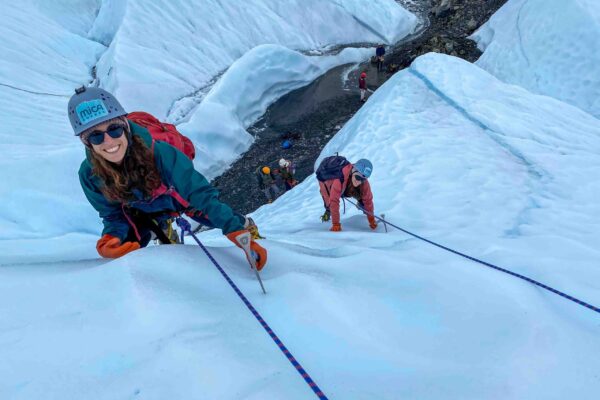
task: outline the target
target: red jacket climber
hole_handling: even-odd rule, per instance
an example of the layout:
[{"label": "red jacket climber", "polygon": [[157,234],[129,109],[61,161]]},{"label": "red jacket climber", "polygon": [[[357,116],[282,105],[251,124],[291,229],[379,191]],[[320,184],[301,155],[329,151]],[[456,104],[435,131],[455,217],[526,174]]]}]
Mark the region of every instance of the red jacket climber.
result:
[{"label": "red jacket climber", "polygon": [[358,202],[367,212],[369,224],[372,229],[376,229],[377,225],[376,221],[373,215],[374,211],[373,197],[370,185],[367,179],[371,174],[373,168],[371,162],[365,159],[362,159],[354,164],[349,164],[342,168],[343,181],[337,178],[327,180],[323,182],[319,181],[320,190],[324,203],[326,211],[322,219],[327,220],[331,217],[332,224],[331,231],[341,231],[340,216],[340,199],[343,197],[354,197]]},{"label": "red jacket climber", "polygon": [[366,79],[367,75],[366,72],[362,72],[359,79],[360,98],[362,102],[366,101],[365,97],[366,95],[367,88]]}]

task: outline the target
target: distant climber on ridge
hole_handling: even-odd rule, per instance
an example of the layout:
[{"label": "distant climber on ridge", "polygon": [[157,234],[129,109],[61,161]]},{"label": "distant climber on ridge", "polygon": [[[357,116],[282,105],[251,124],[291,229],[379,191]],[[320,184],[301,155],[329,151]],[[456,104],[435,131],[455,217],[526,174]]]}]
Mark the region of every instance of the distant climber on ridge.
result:
[{"label": "distant climber on ridge", "polygon": [[291,189],[293,187],[298,183],[294,176],[295,172],[295,168],[293,164],[290,160],[285,160],[287,159],[283,158],[279,160],[279,173],[283,182],[286,191]]},{"label": "distant climber on ridge", "polygon": [[366,97],[365,99],[367,89],[366,80],[367,76],[366,72],[363,71],[360,75],[359,81],[360,97],[361,102],[366,102]]},{"label": "distant climber on ridge", "polygon": [[255,172],[255,173],[259,187],[263,192],[267,199],[268,203],[272,203],[276,199],[280,193],[280,189],[277,185],[275,177],[269,166],[259,166]]},{"label": "distant climber on ridge", "polygon": [[[105,227],[96,247],[99,254],[106,258],[117,258],[148,245],[153,233],[163,244],[176,243],[178,238],[170,228],[173,215],[185,214],[200,223],[221,229],[224,234],[241,249],[242,240],[251,240],[249,257],[254,257],[258,271],[267,263],[267,251],[253,240],[249,229],[255,229],[245,217],[236,213],[227,205],[219,201],[217,190],[209,184],[205,177],[195,170],[189,154],[182,152],[187,150],[156,139],[152,130],[132,121],[131,115],[138,114],[153,117],[144,113],[127,113],[113,95],[103,89],[81,87],[70,99],[68,105],[68,116],[75,134],[85,146],[86,157],[79,168],[79,179],[85,195],[92,206],[97,210]],[[176,137],[181,144],[182,137]],[[181,135],[175,131],[171,135]]]},{"label": "distant climber on ridge", "polygon": [[383,44],[381,44],[376,47],[377,71],[379,72],[382,71],[384,68],[385,52],[385,48]]},{"label": "distant climber on ridge", "polygon": [[340,219],[340,198],[345,197],[356,199],[358,203],[366,212],[370,228],[374,230],[378,227],[374,214],[373,196],[368,179],[371,175],[373,168],[372,164],[369,160],[361,159],[352,164],[342,156],[331,156],[322,160],[316,171],[316,175],[319,182],[319,186],[325,209],[325,213],[320,217],[323,222],[332,221],[331,231],[337,232],[342,230]]}]

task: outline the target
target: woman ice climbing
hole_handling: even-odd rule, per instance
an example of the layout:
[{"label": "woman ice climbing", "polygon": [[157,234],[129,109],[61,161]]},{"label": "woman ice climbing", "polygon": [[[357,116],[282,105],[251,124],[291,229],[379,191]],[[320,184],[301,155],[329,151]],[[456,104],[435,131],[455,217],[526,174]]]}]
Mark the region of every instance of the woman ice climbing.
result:
[{"label": "woman ice climbing", "polygon": [[200,223],[221,229],[226,236],[240,248],[242,238],[249,237],[258,269],[262,269],[267,260],[267,251],[253,240],[248,230],[249,222],[242,216],[233,212],[229,206],[219,201],[217,190],[210,185],[204,176],[195,170],[190,159],[176,148],[164,142],[154,140],[146,129],[128,120],[126,111],[111,94],[100,88],[80,88],[71,98],[68,105],[68,116],[75,133],[86,147],[86,158],[80,166],[79,177],[84,192],[91,205],[97,210],[104,225],[102,236],[97,243],[97,251],[102,257],[117,258],[148,244],[153,232],[162,241],[174,242],[174,237],[169,235],[168,229],[172,216],[184,213]]},{"label": "woman ice climbing", "polygon": [[377,223],[374,217],[374,211],[373,196],[370,185],[368,181],[373,169],[373,165],[369,160],[361,159],[353,164],[349,163],[343,156],[333,156],[323,159],[316,172],[317,178],[319,182],[319,187],[325,208],[325,212],[321,217],[322,222],[332,221],[331,231],[338,232],[342,230],[340,219],[340,199],[344,197],[353,198],[358,201],[358,203],[366,212],[370,228],[374,230],[377,228]]}]

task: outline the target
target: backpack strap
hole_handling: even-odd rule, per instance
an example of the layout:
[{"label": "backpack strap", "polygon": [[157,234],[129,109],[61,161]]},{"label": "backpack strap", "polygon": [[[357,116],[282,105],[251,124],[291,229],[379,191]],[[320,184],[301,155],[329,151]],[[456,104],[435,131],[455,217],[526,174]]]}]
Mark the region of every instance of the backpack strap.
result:
[{"label": "backpack strap", "polygon": [[122,211],[125,217],[132,228],[133,228],[135,235],[139,242],[141,242],[141,235],[140,235],[136,225],[125,209],[125,203],[121,203],[121,205]]},{"label": "backpack strap", "polygon": [[[166,194],[172,197],[186,209],[190,207],[190,203],[186,200],[176,191],[174,187],[171,186],[167,188],[165,184],[161,182],[161,186],[156,190],[163,191],[158,195],[162,194]],[[156,139],[152,138],[151,150],[153,155],[154,155],[154,148],[155,140]]]}]

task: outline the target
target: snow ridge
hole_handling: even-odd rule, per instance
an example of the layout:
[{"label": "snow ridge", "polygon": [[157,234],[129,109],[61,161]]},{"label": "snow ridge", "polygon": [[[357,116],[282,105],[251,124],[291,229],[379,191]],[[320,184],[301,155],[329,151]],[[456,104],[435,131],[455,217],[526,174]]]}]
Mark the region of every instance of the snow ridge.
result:
[{"label": "snow ridge", "polygon": [[595,116],[600,118],[600,75],[597,71],[600,64],[600,43],[597,39],[600,35],[600,2],[593,0],[510,0],[493,15],[488,22],[478,29],[472,36],[483,53],[476,64],[506,82],[516,84],[533,92],[550,96],[574,105]]},{"label": "snow ridge", "polygon": [[417,69],[413,67],[414,64],[409,67],[409,72],[423,81],[429,89],[433,91],[437,95],[462,114],[467,119],[472,122],[483,130],[491,133],[490,137],[522,163],[523,163],[534,177],[540,179],[544,178],[547,179],[550,177],[549,173],[542,170],[532,162],[521,152],[501,139],[499,134],[493,130],[483,122],[473,116],[463,107],[445,93],[435,86],[433,82],[424,75],[420,73]]},{"label": "snow ridge", "polygon": [[524,7],[528,4],[528,0],[525,0],[519,9],[517,17],[516,27],[519,40],[519,46],[522,55],[526,61],[528,69],[529,68],[531,68],[531,63],[527,54],[525,50],[525,47],[523,43],[523,35],[521,26],[522,20],[522,16]]}]

